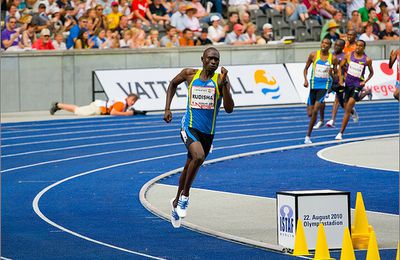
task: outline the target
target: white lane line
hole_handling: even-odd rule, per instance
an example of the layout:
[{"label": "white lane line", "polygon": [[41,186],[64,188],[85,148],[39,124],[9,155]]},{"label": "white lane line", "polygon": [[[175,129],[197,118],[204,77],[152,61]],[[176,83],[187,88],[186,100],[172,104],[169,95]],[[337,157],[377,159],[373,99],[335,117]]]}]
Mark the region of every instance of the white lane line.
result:
[{"label": "white lane line", "polygon": [[45,188],[38,193],[35,197],[32,203],[32,206],[36,214],[43,220],[49,224],[59,229],[72,235],[88,241],[94,243],[111,248],[133,254],[150,258],[155,259],[164,259],[162,258],[150,255],[127,249],[110,244],[88,237],[66,228],[56,223],[45,216],[40,209],[39,204],[40,199],[46,192],[55,187],[61,184],[76,178],[101,171],[115,168],[128,165],[151,161],[173,157],[183,155],[188,153],[186,152],[183,153],[177,153],[173,154],[154,157],[147,158],[133,161],[121,163],[95,169],[74,175],[63,179]]},{"label": "white lane line", "polygon": [[55,181],[46,181],[32,180],[27,180],[25,181],[18,181],[18,183],[49,183],[47,182],[53,183],[57,181],[53,180]]},{"label": "white lane line", "polygon": [[[148,135],[154,133],[177,132],[179,129],[173,128],[174,129],[160,130],[156,130],[150,131],[146,130],[141,132],[131,132],[127,133],[117,134],[109,133],[111,134],[93,136],[62,139],[56,139],[39,141],[31,142],[20,143],[10,144],[3,144],[2,147],[4,148],[9,147],[20,146],[24,146],[32,144],[52,143],[55,142],[66,142],[78,140],[86,140],[91,139],[116,137],[127,136],[132,136],[144,134]],[[253,126],[270,125],[272,122],[256,122],[258,123],[244,124],[235,124],[223,125],[217,127],[220,128],[234,128],[244,126]],[[283,122],[286,123],[295,123],[308,122],[308,120],[293,120],[289,122]],[[277,127],[272,127],[270,128],[277,129],[290,127],[292,126],[281,126]],[[240,129],[238,130],[230,130],[223,133],[238,131],[242,131]],[[305,127],[301,125],[295,127]],[[393,121],[391,120],[382,120],[385,121]],[[383,122],[380,119],[379,122]],[[278,124],[273,122],[272,124]],[[261,129],[267,129],[266,127]],[[256,129],[255,127],[251,129]],[[77,134],[80,132],[76,132]]]},{"label": "white lane line", "polygon": [[[13,135],[16,133],[22,133],[33,132],[48,131],[54,133],[47,134],[7,137],[2,137],[1,140],[11,140],[25,138],[29,137],[50,136],[65,134],[89,133],[93,132],[106,131],[110,131],[133,130],[147,128],[153,128],[162,126],[166,125],[160,120],[159,124],[150,123],[145,125],[125,127],[119,127],[122,125],[131,125],[128,123],[120,124],[116,124],[116,127],[99,129],[99,126],[93,125],[89,127],[95,130],[91,130],[71,131],[65,132],[59,131],[60,129],[65,130],[84,128],[90,128],[87,126],[77,126],[71,127],[35,129],[31,130],[25,130],[3,133],[2,136],[5,136],[6,134]],[[259,114],[252,117],[248,117],[245,119],[241,119],[244,117],[239,115],[230,117],[225,119],[225,118],[218,121],[219,126],[224,124],[226,122],[232,123],[237,122],[269,121],[276,122],[280,119],[290,120],[291,119],[296,119],[300,115],[295,115],[292,112],[289,117],[273,117],[269,115],[260,118]],[[390,115],[380,115],[376,116],[360,117],[363,118],[380,118],[391,117],[395,118],[394,115],[388,114]],[[180,125],[180,121],[178,122],[171,123],[171,125]],[[239,120],[235,120],[234,118],[240,118]]]},{"label": "white lane line", "polygon": [[[285,122],[281,122],[274,120],[265,119],[261,118],[262,119],[246,120],[247,119],[240,120],[236,120],[228,121],[229,124],[222,124],[225,122],[218,122],[218,129],[225,128],[233,128],[243,126],[257,126],[263,124],[267,125],[272,124],[290,124],[304,122],[308,122],[308,119],[296,120],[292,120]],[[131,127],[126,128],[112,129],[104,129],[100,130],[98,129],[92,130],[78,131],[74,132],[74,131],[58,133],[46,134],[35,135],[21,136],[2,138],[2,141],[9,140],[15,140],[33,138],[48,137],[53,136],[68,135],[72,135],[76,136],[78,134],[89,133],[110,132],[111,137],[116,134],[116,132],[124,131],[128,130],[131,134],[131,135],[135,135],[135,133]],[[363,121],[363,123],[371,122],[394,121],[392,115],[386,117],[384,116],[374,116],[368,117],[368,119]],[[149,129],[156,128],[164,128],[167,126],[164,124],[157,125],[149,127],[140,127],[146,130],[142,132],[137,132],[137,134],[143,134],[148,133]],[[180,123],[176,123],[175,124],[171,124],[167,127],[180,127]],[[377,120],[369,120],[372,118],[377,118]],[[386,120],[383,118],[389,118],[390,118]],[[255,122],[256,123],[247,123],[250,122]],[[239,124],[231,124],[233,123],[239,123]],[[246,122],[243,125],[242,122]]]},{"label": "white lane line", "polygon": [[[177,132],[177,129],[168,129],[166,130],[160,130],[148,131],[117,134],[103,135],[86,137],[82,137],[63,139],[56,139],[40,141],[20,143],[10,144],[3,144],[2,148],[21,146],[25,146],[33,144],[38,144],[60,142],[65,142],[81,140],[85,140],[101,138],[111,138],[125,136],[132,136],[144,134],[159,133],[173,132]],[[289,125],[285,126],[270,127],[262,128],[240,129],[233,130],[219,131],[218,134],[223,133],[230,133],[244,131],[252,131],[274,129],[297,128],[306,127],[300,124],[296,126]],[[270,122],[258,122],[260,123],[246,124],[236,124],[222,125],[218,127],[219,129],[230,128],[235,128],[243,126],[253,126],[270,125]],[[363,123],[371,123],[375,122],[382,123],[388,121],[393,122],[393,119],[383,120],[381,118],[377,120],[364,120]],[[308,122],[308,120],[293,120],[289,122],[283,122],[279,124],[290,124],[297,123]],[[326,129],[333,130],[335,128],[323,128],[318,131],[325,131]],[[353,128],[358,127],[355,125],[350,125],[349,128]],[[372,128],[375,125],[371,125]],[[58,147],[53,149],[59,149]],[[278,124],[274,122],[273,124]]]},{"label": "white lane line", "polygon": [[[45,128],[27,129],[10,131],[6,131],[2,134],[7,134],[24,133],[28,132],[51,131],[57,131],[67,129],[92,128],[96,128],[116,126],[113,129],[119,128],[121,126],[131,126],[133,129],[145,127],[149,125],[154,125],[153,121],[158,122],[161,124],[165,124],[161,117],[156,120],[152,120],[144,121],[140,123],[131,120],[128,122],[119,122],[114,121],[109,124],[103,124],[99,123],[88,125],[82,124],[75,126],[65,126],[54,128]],[[221,122],[228,120],[230,121],[237,118],[240,119],[247,115],[234,114],[228,117],[221,117],[220,120]],[[256,119],[260,117],[259,112],[257,113],[253,113],[247,118],[252,119]],[[282,114],[278,112],[278,116],[274,116],[268,115],[269,118],[277,119],[282,118]],[[291,111],[288,113],[292,119],[297,115]]]},{"label": "white lane line", "polygon": [[[32,206],[36,214],[47,223],[59,229],[72,235],[91,242],[118,250],[133,254],[155,259],[163,259],[161,258],[149,255],[123,248],[93,239],[66,228],[54,222],[44,215],[40,209],[39,204],[41,197],[49,190],[61,184],[73,179],[101,171],[134,164],[179,156],[187,154],[186,152],[147,158],[133,161],[116,164],[95,169],[74,175],[63,179],[53,184],[48,186],[39,192],[35,197],[32,203]],[[309,145],[297,145],[271,149],[262,150],[253,152],[233,155],[206,161],[204,165],[232,159],[270,152],[301,148],[335,143],[335,141],[325,141],[327,142],[316,143]],[[165,214],[152,207],[152,206],[145,198],[145,194],[149,187],[155,182],[170,175],[175,174],[180,171],[169,171],[167,176],[164,174],[152,179],[143,186],[140,191],[140,200],[143,206],[144,206],[152,212],[165,218],[168,219],[170,215],[164,216]],[[228,235],[223,233],[217,234],[213,231],[194,225],[192,227],[190,223],[185,223],[184,225],[195,230],[211,234],[218,237],[223,237],[227,239],[244,243],[249,244],[260,243],[260,242],[256,241],[248,243],[252,241],[250,240]],[[278,246],[265,243],[261,243],[264,248],[265,245],[274,250],[281,250],[282,248]],[[352,141],[365,139],[365,137],[361,138],[346,139],[346,141]],[[374,137],[379,139],[379,136]],[[182,167],[177,170],[182,170]]]},{"label": "white lane line", "polygon": [[[265,144],[275,143],[279,142],[290,141],[304,140],[304,138],[302,137],[300,138],[295,138],[280,140],[267,141],[251,143],[240,144],[228,146],[220,147],[214,147],[213,150],[229,149],[234,148],[250,146]],[[363,133],[373,133],[375,134],[381,132],[386,132],[386,130],[382,130],[380,131],[376,131],[371,132],[369,131],[359,132],[356,134]],[[326,137],[332,137],[336,135],[323,135],[325,136],[320,136],[313,138],[316,139],[320,139]],[[383,135],[389,137],[398,136],[398,134],[386,134],[388,135]],[[345,139],[340,141],[336,140],[332,141],[334,143],[338,143],[343,141],[347,142],[347,139]],[[362,138],[367,138],[365,137],[359,137]],[[352,134],[347,134],[350,135],[354,135]],[[350,138],[353,139],[357,139],[355,138]],[[326,141],[329,142],[331,141]]]},{"label": "white lane line", "polygon": [[[11,129],[33,127],[42,127],[57,126],[80,125],[81,127],[86,124],[87,127],[89,123],[99,125],[111,125],[128,122],[131,124],[139,124],[149,122],[158,121],[162,121],[162,116],[161,113],[159,117],[151,117],[135,118],[133,119],[129,117],[119,118],[111,118],[107,121],[99,120],[82,121],[78,120],[70,120],[70,122],[57,123],[53,123],[54,121],[50,123],[37,124],[33,123],[33,124],[22,125],[20,124],[11,126],[7,125],[2,126],[2,129]],[[304,112],[304,107],[299,108],[294,108],[289,110],[283,111],[274,111],[262,109],[256,109],[244,111],[239,112],[233,115],[225,113],[220,113],[219,118],[230,117],[228,118],[246,116],[259,115],[259,113],[264,111],[272,112],[268,115],[277,115],[279,116],[289,114]],[[185,114],[181,112],[175,112],[173,115],[181,117]],[[11,130],[6,132],[12,132]]]},{"label": "white lane line", "polygon": [[0,259],[9,260],[13,260],[11,258],[7,258],[3,256],[1,256]]},{"label": "white lane line", "polygon": [[[83,148],[99,146],[114,144],[120,144],[137,142],[146,141],[158,140],[163,139],[174,138],[178,137],[175,135],[166,136],[154,137],[138,139],[130,140],[114,141],[98,143],[94,143],[72,146],[67,146],[56,148],[39,150],[35,150],[27,152],[23,152],[3,155],[0,157],[4,158],[32,154],[44,152],[50,152],[64,150]],[[268,130],[284,129],[289,128],[291,129],[296,128],[304,128],[304,125],[299,125],[295,126],[281,126],[275,127],[253,128],[239,129],[220,131],[219,130],[218,135],[230,133],[243,132],[248,132]],[[145,133],[147,134],[153,133],[168,132],[177,132],[177,129],[169,129],[171,130],[157,131],[151,131]],[[270,134],[256,135],[247,136],[249,137],[253,136],[257,137],[264,136],[276,135],[276,133],[268,133]],[[286,134],[299,133],[299,131],[293,131],[289,132],[280,132],[279,135]],[[396,124],[389,124],[385,125],[379,124],[379,127],[383,126],[387,126],[398,125]],[[332,129],[326,128],[319,131],[331,131]],[[231,125],[230,127],[235,128],[235,125]],[[220,138],[215,140],[224,140]],[[52,142],[56,142],[56,140],[52,140]],[[374,126],[369,125],[370,128]],[[257,125],[262,125],[261,123]],[[383,121],[379,121],[380,123]],[[351,129],[351,127],[348,128]]]},{"label": "white lane line", "polygon": [[[59,122],[49,121],[49,123],[45,123],[39,124],[35,121],[30,123],[23,124],[19,123],[11,125],[7,123],[2,124],[2,129],[9,129],[22,128],[42,126],[55,126],[62,125],[60,126],[73,125],[81,125],[87,123],[101,123],[108,124],[106,123],[125,122],[127,121],[132,122],[132,118],[118,117],[113,117],[111,116],[106,119],[97,120],[94,118],[81,118],[77,117],[76,119],[67,120],[67,122]],[[248,108],[238,107],[237,110],[238,111],[237,115],[249,115],[258,114],[261,112],[269,112],[269,115],[277,113],[281,114],[297,112],[301,112],[305,111],[305,104],[299,105],[291,105],[283,109],[283,111],[278,107],[261,107]],[[357,106],[362,108],[361,112],[368,111],[387,110],[387,103],[395,103],[393,102],[385,102],[385,104],[381,103],[369,104],[358,103]],[[154,114],[147,118],[143,117],[134,119],[134,123],[139,123],[150,120],[154,121],[159,120],[159,117],[154,116],[156,115],[162,117],[162,111],[158,114]],[[183,110],[181,111],[173,111],[175,115],[183,116],[184,112]],[[233,116],[225,113],[220,113],[220,117]],[[369,107],[362,107],[367,106]]]},{"label": "white lane line", "polygon": [[[243,243],[282,252],[284,248],[281,246],[275,244],[271,244],[253,240],[209,229],[208,228],[183,221],[182,226],[192,230],[207,234],[214,237],[226,239],[235,242]],[[260,150],[227,156],[205,161],[202,165],[206,165],[224,161],[256,155],[280,151],[283,151],[308,147],[313,147],[338,143],[334,140],[332,141],[327,141],[309,144],[294,145],[276,148]],[[146,198],[146,194],[153,184],[163,179],[183,171],[183,166],[160,175],[150,180],[142,186],[139,194],[139,198],[142,205],[152,213],[160,217],[169,221],[170,215],[163,212],[151,204]],[[360,141],[360,140],[385,138],[390,135],[381,135],[379,136],[360,137],[342,140],[341,142],[347,142]]]},{"label": "white lane line", "polygon": [[[146,138],[139,139],[118,141],[114,141],[98,143],[94,143],[74,146],[70,146],[57,148],[38,150],[32,150],[28,152],[23,152],[3,155],[0,157],[4,158],[20,156],[41,153],[60,151],[76,149],[92,147],[113,145],[120,144],[124,144],[148,141],[160,140],[164,139],[177,138],[177,135],[169,135],[171,136],[166,136]],[[238,138],[251,138],[271,136],[278,136],[290,134],[298,134],[304,131],[287,131],[285,132],[274,133],[260,134],[256,134],[240,136],[221,138],[217,138],[214,140],[230,140]],[[247,133],[255,131],[272,130],[290,128],[292,129],[297,128],[305,128],[301,125],[297,126],[284,127],[280,126],[278,127],[256,128],[240,129],[225,131],[219,131],[218,135],[229,133],[241,132],[245,132]],[[380,124],[375,127],[395,126],[398,124]],[[332,129],[328,128],[324,128],[319,130],[319,132],[323,132],[332,131]],[[357,127],[357,129],[364,128],[373,128],[374,125],[365,126]],[[353,129],[350,126],[349,129]]]},{"label": "white lane line", "polygon": [[169,147],[179,145],[183,145],[180,143],[170,143],[168,144],[151,146],[134,148],[127,149],[121,150],[111,151],[98,153],[85,155],[81,156],[77,156],[60,159],[52,160],[48,161],[44,161],[37,163],[26,165],[16,167],[7,169],[1,171],[1,173],[4,173],[22,169],[44,165],[55,163],[62,162],[79,159],[94,157],[98,156],[105,155],[120,153],[124,153],[134,151],[153,149],[165,147]]},{"label": "white lane line", "polygon": [[[85,155],[53,160],[30,164],[2,170],[1,173],[4,173],[22,169],[55,163],[68,161],[78,159],[93,157],[97,156],[128,152],[141,150],[154,149],[164,147],[182,145],[180,141],[179,143],[172,143],[161,145],[133,148],[128,149],[111,151]],[[303,137],[299,138],[296,138],[280,140],[268,141],[248,143],[228,146],[214,148],[214,150],[227,149],[257,145],[266,144],[270,143],[283,142],[287,140],[294,141],[300,141],[304,139]],[[372,133],[386,132],[388,130],[379,130],[375,131],[354,131],[348,134],[349,135],[359,134]],[[313,138],[316,139],[336,136],[331,134],[329,135],[325,135]],[[340,143],[341,141],[334,140],[336,143]],[[238,139],[237,137],[233,137],[230,139]],[[214,140],[217,141],[221,139],[217,138]],[[396,136],[392,134],[386,136]]]},{"label": "white lane line", "polygon": [[[369,166],[362,165],[354,163],[348,163],[338,160],[324,156],[324,153],[330,151],[330,150],[338,148],[338,146],[333,146],[335,147],[328,147],[321,150],[317,152],[317,156],[323,160],[338,164],[356,167],[371,169],[386,171],[393,172],[400,172],[397,170],[379,167]],[[354,144],[352,143],[346,143],[339,146],[348,146]]]}]

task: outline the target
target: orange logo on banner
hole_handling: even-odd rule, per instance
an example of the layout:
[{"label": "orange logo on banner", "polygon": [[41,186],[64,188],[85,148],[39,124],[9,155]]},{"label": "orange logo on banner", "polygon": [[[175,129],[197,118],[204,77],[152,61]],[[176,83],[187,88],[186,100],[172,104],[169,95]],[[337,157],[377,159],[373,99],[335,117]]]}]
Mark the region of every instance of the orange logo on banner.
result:
[{"label": "orange logo on banner", "polygon": [[[261,92],[265,95],[267,95],[267,93],[271,93],[273,94],[272,99],[278,99],[280,96],[279,92],[280,88],[274,76],[270,76],[271,79],[268,78],[265,70],[256,70],[254,74],[254,78],[256,85],[261,87]],[[269,86],[274,86],[272,87]]]}]

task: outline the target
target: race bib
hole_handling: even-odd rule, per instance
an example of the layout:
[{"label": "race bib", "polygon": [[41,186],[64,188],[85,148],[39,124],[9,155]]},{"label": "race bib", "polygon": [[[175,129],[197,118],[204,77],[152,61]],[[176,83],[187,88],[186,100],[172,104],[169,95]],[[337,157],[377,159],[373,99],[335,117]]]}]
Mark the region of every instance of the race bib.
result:
[{"label": "race bib", "polygon": [[215,88],[210,87],[206,87],[192,86],[191,91],[191,100],[190,104],[191,108],[202,109],[212,109],[214,108]]},{"label": "race bib", "polygon": [[329,73],[330,65],[328,65],[316,64],[315,69],[315,77],[320,78],[329,78]]},{"label": "race bib", "polygon": [[361,78],[362,76],[362,74],[364,67],[365,66],[358,63],[351,61],[350,61],[347,73],[352,76],[356,77],[357,78]]}]

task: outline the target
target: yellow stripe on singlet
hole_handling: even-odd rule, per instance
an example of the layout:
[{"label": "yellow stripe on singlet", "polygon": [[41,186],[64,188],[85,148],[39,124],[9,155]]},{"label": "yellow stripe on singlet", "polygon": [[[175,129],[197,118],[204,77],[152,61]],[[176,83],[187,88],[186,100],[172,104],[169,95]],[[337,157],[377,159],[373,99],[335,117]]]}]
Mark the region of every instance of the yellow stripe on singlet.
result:
[{"label": "yellow stripe on singlet", "polygon": [[214,104],[214,108],[213,117],[212,125],[211,134],[214,134],[215,123],[216,121],[217,105],[220,95],[218,83],[218,79],[219,75],[218,73],[214,73],[214,76],[212,77],[212,81],[215,83],[216,93]]},{"label": "yellow stripe on singlet", "polygon": [[192,124],[193,124],[193,120],[192,109],[190,105],[192,100],[191,89],[192,91],[192,85],[195,80],[200,77],[200,74],[202,70],[199,69],[194,76],[188,87],[188,92],[189,96],[188,100],[188,104],[187,104],[190,117],[189,126],[189,127],[193,127]]}]

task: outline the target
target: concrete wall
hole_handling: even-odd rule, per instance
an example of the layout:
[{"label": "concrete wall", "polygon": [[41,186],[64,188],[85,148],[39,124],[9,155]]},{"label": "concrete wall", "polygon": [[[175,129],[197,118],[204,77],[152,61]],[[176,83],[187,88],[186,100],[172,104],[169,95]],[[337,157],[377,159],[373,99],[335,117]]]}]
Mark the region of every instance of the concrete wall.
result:
[{"label": "concrete wall", "polygon": [[[5,52],[1,53],[1,112],[9,112],[47,110],[52,101],[60,101],[82,105],[89,103],[92,99],[92,71],[100,69],[116,69],[189,67],[202,65],[200,58],[204,47],[188,47],[186,48],[169,49],[161,48],[156,49],[116,50],[94,50],[55,52],[53,51],[9,53]],[[289,45],[257,46],[240,47],[218,46],[221,54],[221,65],[264,64],[291,62],[304,62],[310,52],[319,48],[319,43],[298,43]],[[387,59],[390,51],[398,46],[398,42],[379,41],[380,42],[368,44],[366,52],[373,59]],[[95,98],[104,98],[103,94],[97,94]]]}]

